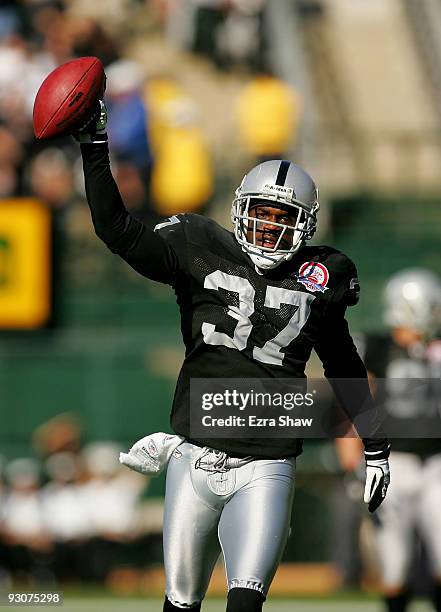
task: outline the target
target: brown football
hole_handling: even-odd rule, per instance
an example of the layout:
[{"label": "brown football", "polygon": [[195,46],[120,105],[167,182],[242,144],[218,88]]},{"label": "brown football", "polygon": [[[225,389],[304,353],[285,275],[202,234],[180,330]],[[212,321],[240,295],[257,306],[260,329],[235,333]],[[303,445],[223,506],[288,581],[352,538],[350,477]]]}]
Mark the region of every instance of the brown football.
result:
[{"label": "brown football", "polygon": [[42,83],[36,95],[33,111],[33,123],[35,136],[39,139],[48,139],[74,132],[79,127],[87,120],[97,100],[103,95],[105,82],[104,68],[100,60],[96,57],[83,57],[67,62],[53,70]]}]

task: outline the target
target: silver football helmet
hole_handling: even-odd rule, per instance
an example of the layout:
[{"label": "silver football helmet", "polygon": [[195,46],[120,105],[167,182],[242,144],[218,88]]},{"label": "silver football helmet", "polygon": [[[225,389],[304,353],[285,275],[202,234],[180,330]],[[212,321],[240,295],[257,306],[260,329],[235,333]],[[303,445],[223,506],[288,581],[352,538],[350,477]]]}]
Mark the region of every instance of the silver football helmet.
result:
[{"label": "silver football helmet", "polygon": [[[245,176],[236,192],[232,205],[232,218],[236,239],[257,267],[263,270],[273,269],[285,261],[289,260],[305,241],[311,238],[315,232],[317,219],[316,215],[319,208],[318,190],[313,180],[303,169],[291,162],[284,160],[270,160],[257,165]],[[281,228],[280,234],[274,246],[270,247],[261,246],[257,244],[256,232],[259,228],[259,224],[265,224],[266,221],[249,215],[250,209],[256,203],[279,206],[288,211],[293,210],[296,220],[294,225],[286,225],[282,223],[270,223]],[[289,247],[285,244],[288,238]]]},{"label": "silver football helmet", "polygon": [[384,319],[387,325],[391,327],[406,327],[425,334],[437,333],[441,324],[441,283],[438,276],[425,268],[413,268],[401,271],[393,275],[385,285],[383,297],[385,306]]}]

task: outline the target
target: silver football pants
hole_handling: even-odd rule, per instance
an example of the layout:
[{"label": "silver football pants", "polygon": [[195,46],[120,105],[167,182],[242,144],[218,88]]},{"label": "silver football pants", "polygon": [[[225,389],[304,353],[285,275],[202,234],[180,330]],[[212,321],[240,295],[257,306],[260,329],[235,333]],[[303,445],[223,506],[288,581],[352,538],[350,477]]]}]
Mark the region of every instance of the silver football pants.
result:
[{"label": "silver football pants", "polygon": [[418,531],[426,547],[433,575],[439,580],[441,576],[441,454],[434,455],[423,462],[417,455],[409,453],[392,452],[389,459],[392,476],[391,483],[384,501],[377,511],[378,524],[375,530],[375,537],[383,582],[386,587],[394,588],[401,587],[405,584],[412,557],[414,529]]},{"label": "silver football pants", "polygon": [[175,606],[183,608],[194,606],[204,598],[215,563],[222,548],[226,569],[228,589],[237,587],[254,589],[266,595],[285,547],[289,531],[294,489],[295,459],[273,460],[245,460],[241,462],[227,457],[222,453],[200,448],[189,443],[183,443],[176,450],[169,463],[167,475],[163,534],[167,597]]}]

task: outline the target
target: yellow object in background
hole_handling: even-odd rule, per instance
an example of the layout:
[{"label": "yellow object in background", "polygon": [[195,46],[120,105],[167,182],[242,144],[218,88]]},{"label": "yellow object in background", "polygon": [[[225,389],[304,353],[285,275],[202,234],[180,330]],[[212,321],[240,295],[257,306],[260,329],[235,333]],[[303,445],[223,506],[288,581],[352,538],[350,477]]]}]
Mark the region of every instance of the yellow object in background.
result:
[{"label": "yellow object in background", "polygon": [[178,81],[172,77],[165,75],[161,76],[157,76],[149,80],[144,91],[144,95],[149,117],[148,126],[150,143],[154,155],[161,146],[164,136],[168,130],[173,128],[176,123],[175,115],[182,105],[188,104],[188,98]]},{"label": "yellow object in background", "polygon": [[237,101],[237,118],[240,138],[243,146],[253,155],[257,157],[268,157],[282,155],[295,145],[301,107],[300,98],[291,86],[276,77],[261,74],[255,77],[246,84],[241,92]]},{"label": "yellow object in background", "polygon": [[188,212],[200,212],[211,198],[214,190],[214,171],[211,152],[199,127],[197,107],[194,101],[188,96],[174,77],[164,75],[152,78],[148,83],[145,92],[149,114],[149,134],[154,157],[150,185],[152,200],[156,211],[164,216]]},{"label": "yellow object in background", "polygon": [[161,214],[167,216],[180,213],[191,212],[197,212],[205,205],[212,195],[214,187],[214,173],[210,155],[199,129],[194,127],[172,129],[164,137],[162,145],[157,153],[151,179],[151,193],[157,211]]},{"label": "yellow object in background", "polygon": [[51,312],[51,219],[49,210],[38,200],[21,198],[0,200],[0,329],[35,329],[43,326],[48,322]]}]

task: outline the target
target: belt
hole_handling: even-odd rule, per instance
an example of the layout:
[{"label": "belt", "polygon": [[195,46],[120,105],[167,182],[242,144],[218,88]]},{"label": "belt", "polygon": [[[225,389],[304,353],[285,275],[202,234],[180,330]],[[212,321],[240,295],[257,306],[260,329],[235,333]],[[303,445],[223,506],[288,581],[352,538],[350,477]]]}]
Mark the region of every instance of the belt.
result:
[{"label": "belt", "polygon": [[256,458],[249,456],[242,458],[230,457],[225,452],[213,449],[209,447],[204,447],[198,456],[195,462],[195,469],[201,469],[208,472],[225,472],[231,469],[238,468],[254,460]]}]

